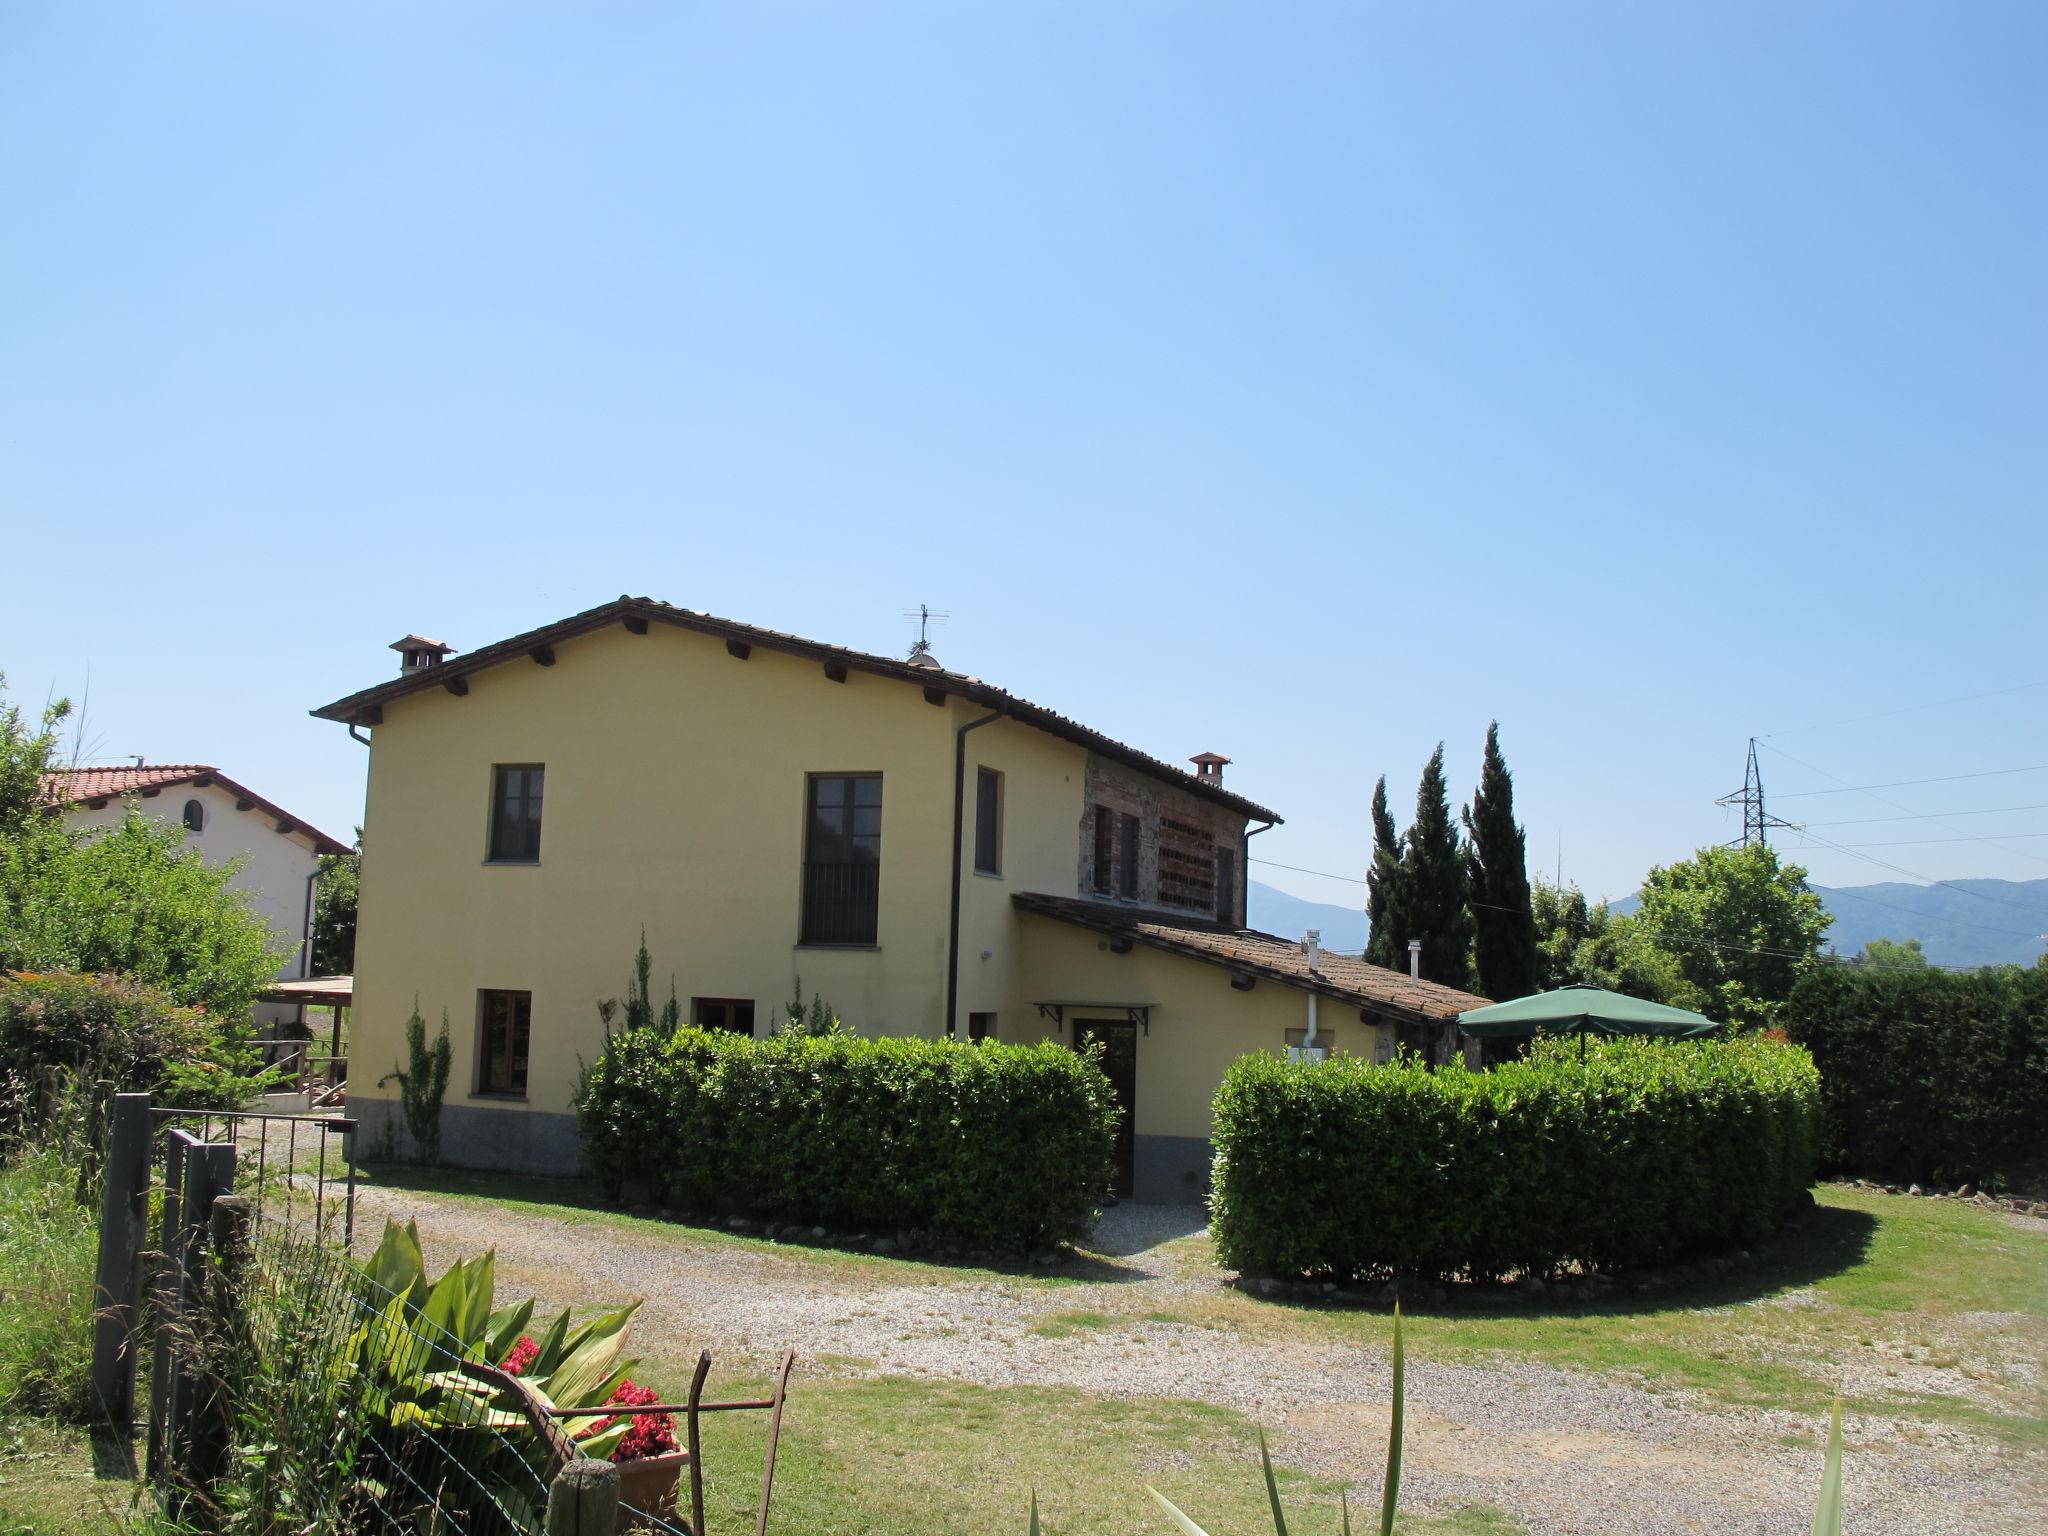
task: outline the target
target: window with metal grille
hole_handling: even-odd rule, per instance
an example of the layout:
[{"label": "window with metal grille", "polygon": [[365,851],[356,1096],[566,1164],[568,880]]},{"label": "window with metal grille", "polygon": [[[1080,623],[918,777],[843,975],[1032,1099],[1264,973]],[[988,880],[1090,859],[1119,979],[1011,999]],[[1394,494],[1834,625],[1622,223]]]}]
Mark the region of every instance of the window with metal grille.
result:
[{"label": "window with metal grille", "polygon": [[882,792],[881,775],[813,775],[809,777],[800,943],[811,945],[873,945],[877,941]]},{"label": "window with metal grille", "polygon": [[1098,805],[1094,809],[1093,844],[1093,889],[1100,894],[1108,894],[1114,887],[1116,832],[1116,813],[1107,806]]},{"label": "window with metal grille", "polygon": [[1230,924],[1236,921],[1236,862],[1235,849],[1219,847],[1216,851],[1216,915],[1219,923]]},{"label": "window with metal grille", "polygon": [[1000,847],[1002,774],[987,767],[977,769],[977,790],[974,852],[975,870],[979,873],[994,875],[1000,873]]},{"label": "window with metal grille", "polygon": [[544,766],[539,764],[501,764],[494,767],[489,861],[494,862],[538,862],[540,851]]},{"label": "window with metal grille", "polygon": [[524,991],[486,990],[480,993],[480,1043],[477,1088],[478,1093],[524,1096],[526,1092],[531,1013],[531,993]]},{"label": "window with metal grille", "polygon": [[1136,814],[1125,813],[1120,816],[1120,834],[1118,854],[1118,895],[1128,899],[1135,899],[1139,893],[1139,845],[1142,822]]}]

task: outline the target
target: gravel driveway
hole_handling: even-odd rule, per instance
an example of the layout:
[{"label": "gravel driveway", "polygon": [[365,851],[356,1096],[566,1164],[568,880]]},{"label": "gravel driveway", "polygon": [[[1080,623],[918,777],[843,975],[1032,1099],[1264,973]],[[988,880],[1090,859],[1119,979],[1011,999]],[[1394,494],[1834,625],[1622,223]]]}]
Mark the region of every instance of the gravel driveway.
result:
[{"label": "gravel driveway", "polygon": [[[1124,1204],[1106,1214],[1093,1243],[1102,1277],[1062,1288],[1006,1284],[979,1274],[951,1280],[943,1269],[822,1262],[798,1248],[694,1242],[684,1234],[607,1229],[597,1242],[589,1226],[417,1192],[364,1189],[357,1230],[372,1236],[385,1215],[416,1219],[430,1258],[496,1247],[500,1293],[582,1305],[643,1296],[635,1351],[684,1360],[701,1347],[762,1361],[793,1344],[817,1371],[945,1378],[996,1387],[1021,1383],[1205,1401],[1239,1410],[1266,1427],[1277,1459],[1324,1476],[1353,1477],[1375,1503],[1388,1414],[1389,1362],[1378,1352],[1302,1338],[1251,1337],[1169,1319],[1176,1304],[1218,1292],[1220,1278],[1173,1243],[1203,1228],[1197,1209]],[[1403,1507],[1440,1509],[1477,1501],[1513,1510],[1533,1533],[1680,1536],[1805,1532],[1818,1482],[1818,1455],[1783,1442],[1817,1427],[1785,1413],[1727,1409],[1696,1397],[1518,1361],[1456,1366],[1409,1359]],[[1845,1426],[1847,1503],[1853,1529],[1862,1533],[2037,1533],[2048,1527],[2048,1480],[2040,1463],[1945,1427],[1852,1417]]]}]

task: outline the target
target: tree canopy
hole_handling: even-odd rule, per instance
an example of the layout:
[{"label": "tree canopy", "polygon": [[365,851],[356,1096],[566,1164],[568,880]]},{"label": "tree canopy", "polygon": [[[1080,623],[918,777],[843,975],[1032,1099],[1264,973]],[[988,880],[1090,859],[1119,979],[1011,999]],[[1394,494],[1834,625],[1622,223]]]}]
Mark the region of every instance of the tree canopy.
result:
[{"label": "tree canopy", "polygon": [[1365,959],[1370,963],[1390,968],[1405,968],[1405,920],[1401,899],[1401,842],[1387,803],[1385,775],[1378,777],[1370,804],[1375,843],[1366,881],[1369,930]]},{"label": "tree canopy", "polygon": [[1417,792],[1415,819],[1405,835],[1401,863],[1401,903],[1407,924],[1406,940],[1421,940],[1420,973],[1424,979],[1456,987],[1471,986],[1473,925],[1466,892],[1466,852],[1450,812],[1442,746],[1440,742],[1426,765]]},{"label": "tree canopy", "polygon": [[274,976],[286,950],[244,892],[231,883],[240,865],[211,866],[185,843],[184,827],[132,811],[116,826],[86,830],[69,828],[44,800],[43,781],[56,756],[55,727],[67,711],[55,704],[32,726],[12,704],[0,705],[0,970],[82,972],[124,975],[163,990],[174,1002],[232,1019],[245,1015],[257,992]]},{"label": "tree canopy", "polygon": [[1761,842],[1740,848],[1702,847],[1691,859],[1652,869],[1643,884],[1640,907],[1630,922],[1639,938],[1669,955],[1688,996],[1670,999],[1724,1021],[1749,1025],[1774,1023],[1797,978],[1817,958],[1830,918],[1801,865],[1781,863],[1776,850]]},{"label": "tree canopy", "polygon": [[1499,1002],[1525,996],[1537,990],[1538,962],[1531,890],[1526,870],[1526,836],[1514,819],[1513,782],[1499,744],[1498,721],[1488,727],[1480,783],[1462,817],[1469,841],[1467,875],[1478,990]]}]

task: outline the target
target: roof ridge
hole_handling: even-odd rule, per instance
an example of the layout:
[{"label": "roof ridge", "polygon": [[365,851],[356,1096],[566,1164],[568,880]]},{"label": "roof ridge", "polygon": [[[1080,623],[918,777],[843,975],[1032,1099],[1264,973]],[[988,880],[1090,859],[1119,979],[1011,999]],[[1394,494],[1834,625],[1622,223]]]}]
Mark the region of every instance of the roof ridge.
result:
[{"label": "roof ridge", "polygon": [[1162,781],[1256,819],[1279,825],[1282,819],[1268,808],[1049,708],[968,674],[918,666],[895,658],[730,619],[648,597],[622,594],[619,598],[477,648],[434,666],[391,678],[310,711],[314,716],[352,725],[375,724],[383,703],[482,671],[546,645],[621,620],[645,622],[650,618],[728,639],[845,663],[866,672],[940,691],[1009,712],[1018,721],[1118,759]]}]

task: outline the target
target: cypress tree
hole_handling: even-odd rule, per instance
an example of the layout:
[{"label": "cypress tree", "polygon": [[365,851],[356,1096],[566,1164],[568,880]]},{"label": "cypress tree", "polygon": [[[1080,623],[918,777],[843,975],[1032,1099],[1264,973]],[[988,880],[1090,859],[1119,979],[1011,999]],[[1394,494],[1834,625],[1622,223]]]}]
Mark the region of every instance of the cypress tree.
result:
[{"label": "cypress tree", "polygon": [[1462,819],[1470,842],[1468,882],[1478,988],[1486,997],[1505,1001],[1537,991],[1539,964],[1530,884],[1526,872],[1526,832],[1514,822],[1512,779],[1500,748],[1497,721],[1489,725],[1479,786]]},{"label": "cypress tree", "polygon": [[1385,775],[1377,780],[1371,803],[1374,843],[1372,858],[1367,877],[1369,934],[1364,958],[1370,963],[1391,968],[1405,968],[1406,940],[1401,912],[1401,847],[1387,803]]},{"label": "cypress tree", "polygon": [[1427,764],[1418,787],[1415,820],[1407,832],[1402,857],[1400,890],[1408,932],[1399,938],[1405,958],[1407,940],[1421,939],[1420,973],[1423,979],[1461,988],[1471,984],[1472,915],[1467,904],[1465,850],[1448,806],[1441,742]]}]

